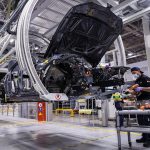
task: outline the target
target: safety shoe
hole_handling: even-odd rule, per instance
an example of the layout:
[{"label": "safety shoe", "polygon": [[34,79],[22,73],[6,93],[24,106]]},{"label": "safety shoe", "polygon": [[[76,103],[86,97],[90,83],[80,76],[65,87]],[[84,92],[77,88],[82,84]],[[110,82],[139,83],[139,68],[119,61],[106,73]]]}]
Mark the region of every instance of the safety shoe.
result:
[{"label": "safety shoe", "polygon": [[144,143],[145,141],[145,139],[143,138],[139,139],[136,139],[136,142],[139,143]]},{"label": "safety shoe", "polygon": [[143,145],[143,147],[150,147],[150,141],[146,141]]}]

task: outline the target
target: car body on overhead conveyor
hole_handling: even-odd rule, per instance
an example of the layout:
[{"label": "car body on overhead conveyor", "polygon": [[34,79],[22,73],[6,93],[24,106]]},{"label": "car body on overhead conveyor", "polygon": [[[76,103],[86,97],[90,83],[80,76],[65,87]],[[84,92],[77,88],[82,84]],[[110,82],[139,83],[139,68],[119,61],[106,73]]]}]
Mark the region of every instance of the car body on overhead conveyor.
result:
[{"label": "car body on overhead conveyor", "polygon": [[[39,92],[37,86],[44,85],[49,94],[58,93],[63,93],[69,96],[78,96],[88,92],[96,94],[94,89],[93,91],[93,87],[98,87],[97,93],[105,90],[105,87],[119,86],[124,84],[123,75],[130,68],[124,67],[113,67],[107,66],[103,68],[97,67],[101,59],[108,50],[111,45],[117,37],[121,34],[122,30],[122,20],[117,16],[109,9],[91,2],[78,5],[71,8],[60,23],[50,42],[49,46],[44,54],[31,52],[31,55],[34,61],[33,64],[40,79],[41,83],[36,85],[32,74],[28,73],[33,70],[28,68],[31,64],[26,59],[20,56],[28,57],[26,56],[28,55],[20,51],[20,43],[16,46],[17,59],[16,61],[10,61],[8,66],[10,66],[9,70],[5,77],[1,81],[5,91],[5,98],[2,98],[4,102],[12,102],[33,101],[35,98],[37,102],[43,97],[37,98],[43,92]],[[44,98],[43,99],[48,101],[53,100],[51,97]],[[17,36],[22,33],[17,33]],[[26,69],[22,68],[25,66]],[[25,64],[23,64],[23,60]]]}]

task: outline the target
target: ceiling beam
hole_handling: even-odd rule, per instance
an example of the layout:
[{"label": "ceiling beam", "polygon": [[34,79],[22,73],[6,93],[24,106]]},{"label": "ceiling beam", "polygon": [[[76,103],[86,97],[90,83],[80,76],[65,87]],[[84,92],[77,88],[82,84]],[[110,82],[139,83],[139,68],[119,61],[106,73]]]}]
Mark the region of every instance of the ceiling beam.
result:
[{"label": "ceiling beam", "polygon": [[45,37],[48,33],[49,35],[49,31],[50,32],[56,28],[57,28],[59,24],[57,24],[55,25],[44,33],[44,35]]},{"label": "ceiling beam", "polygon": [[[137,19],[142,17],[144,15],[149,13],[150,11],[150,7],[149,7],[147,8],[146,8],[138,12],[128,16],[124,18],[123,19],[123,23],[125,24],[133,21]],[[140,0],[125,0],[125,1],[116,6],[115,5],[112,9],[111,7],[111,11],[115,13],[116,14],[120,11],[127,7],[127,6],[131,6],[137,2],[138,1]],[[96,0],[104,6],[106,6],[106,2],[105,4],[103,0]]]},{"label": "ceiling beam", "polygon": [[[131,24],[128,24],[124,29],[129,32],[132,32],[132,34],[139,37],[143,37],[143,33],[135,26]],[[133,30],[133,28],[134,28],[134,29]]]},{"label": "ceiling beam", "polygon": [[122,10],[128,6],[129,6],[137,2],[139,0],[125,0],[125,1],[116,6],[110,9],[115,13],[116,13]]},{"label": "ceiling beam", "polygon": [[137,47],[144,46],[144,43],[140,43],[140,44],[135,45],[125,48],[125,50],[129,50],[133,49]]},{"label": "ceiling beam", "polygon": [[[133,30],[128,32],[127,32],[121,35],[122,39],[123,38],[131,34],[137,35],[136,34],[137,32],[141,32],[140,33],[142,32],[138,30]],[[140,35],[143,36],[143,35],[144,34]]]},{"label": "ceiling beam", "polygon": [[66,5],[69,5],[71,7],[75,6],[74,5],[64,0],[60,0]]},{"label": "ceiling beam", "polygon": [[31,21],[36,17],[43,11],[46,10],[44,9],[51,5],[54,5],[58,2],[55,0],[41,0],[38,2],[40,2],[36,7],[36,8],[32,14]]},{"label": "ceiling beam", "polygon": [[57,14],[64,16],[65,14],[62,13],[52,9],[48,7],[45,9],[48,10]]},{"label": "ceiling beam", "polygon": [[150,7],[148,7],[138,12],[128,16],[124,18],[123,19],[123,23],[126,24],[133,21],[142,17],[146,14],[150,13]]},{"label": "ceiling beam", "polygon": [[138,30],[138,27],[130,23],[127,25],[135,30]]},{"label": "ceiling beam", "polygon": [[79,1],[81,0],[73,0],[76,2],[79,4],[81,3]]},{"label": "ceiling beam", "polygon": [[145,53],[141,54],[139,54],[132,56],[125,58],[128,59],[132,59],[137,57],[144,56],[147,54]]},{"label": "ceiling beam", "polygon": [[102,1],[103,0],[97,0],[102,6],[107,7],[107,3]]},{"label": "ceiling beam", "polygon": [[113,49],[108,51],[105,53],[105,55],[108,54],[119,51],[117,49]]},{"label": "ceiling beam", "polygon": [[137,11],[140,9],[138,8],[137,4],[133,4],[129,6],[131,7],[131,8]]},{"label": "ceiling beam", "polygon": [[50,29],[47,27],[45,27],[41,25],[33,23],[29,24],[35,26],[46,29]]},{"label": "ceiling beam", "polygon": [[104,2],[107,4],[107,3],[114,7],[114,6],[118,6],[119,4],[120,3],[114,0],[101,0]]},{"label": "ceiling beam", "polygon": [[42,16],[38,16],[38,18],[45,20],[49,22],[55,23],[55,24],[60,22],[57,22],[48,18],[46,18]]}]

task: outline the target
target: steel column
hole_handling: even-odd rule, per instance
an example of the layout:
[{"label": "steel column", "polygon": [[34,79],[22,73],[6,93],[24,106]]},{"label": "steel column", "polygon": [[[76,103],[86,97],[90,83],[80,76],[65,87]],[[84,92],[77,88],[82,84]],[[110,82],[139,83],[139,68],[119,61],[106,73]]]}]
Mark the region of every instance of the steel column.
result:
[{"label": "steel column", "polygon": [[115,41],[114,43],[115,47],[118,51],[118,56],[119,54],[118,59],[118,65],[121,66],[126,66],[126,57],[124,45],[122,39],[120,35]]},{"label": "steel column", "polygon": [[145,46],[147,58],[148,66],[148,71],[150,74],[150,18],[146,15],[142,18],[143,26],[143,30],[144,36]]}]

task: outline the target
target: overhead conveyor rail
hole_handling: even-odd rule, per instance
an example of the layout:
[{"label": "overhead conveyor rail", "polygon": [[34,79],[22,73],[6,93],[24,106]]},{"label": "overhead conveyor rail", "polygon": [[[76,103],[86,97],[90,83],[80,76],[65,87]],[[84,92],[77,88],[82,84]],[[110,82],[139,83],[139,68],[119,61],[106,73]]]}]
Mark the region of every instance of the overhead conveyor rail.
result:
[{"label": "overhead conveyor rail", "polygon": [[[29,42],[29,29],[31,16],[34,9],[38,1],[39,0],[30,0],[26,5],[23,10],[20,17],[18,24],[17,33],[16,51],[19,65],[21,66],[19,67],[27,71],[30,78],[34,87],[39,94],[42,99],[47,100],[55,100],[55,95],[52,93],[51,95],[44,86],[39,78],[39,77],[35,69],[32,59],[30,51]],[[64,100],[68,99],[65,93],[60,93],[62,99]]]},{"label": "overhead conveyor rail", "polygon": [[[131,138],[131,134],[130,134],[131,132],[144,133],[150,133],[150,126],[135,126],[135,125],[133,126],[130,124],[129,123],[130,116],[135,115],[135,116],[139,115],[143,115],[145,116],[150,115],[150,110],[143,110],[145,111],[141,110],[122,110],[124,111],[120,111],[116,112],[116,119],[117,125],[116,125],[117,130],[118,146],[118,150],[121,150],[121,131],[126,132],[127,132],[128,137],[128,141],[129,147],[132,147]],[[120,126],[120,122],[121,118],[122,117],[124,116],[128,117],[127,125],[123,126]]]}]

